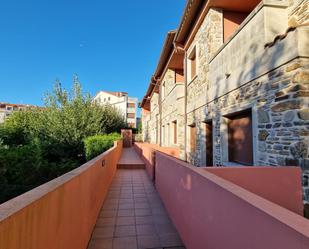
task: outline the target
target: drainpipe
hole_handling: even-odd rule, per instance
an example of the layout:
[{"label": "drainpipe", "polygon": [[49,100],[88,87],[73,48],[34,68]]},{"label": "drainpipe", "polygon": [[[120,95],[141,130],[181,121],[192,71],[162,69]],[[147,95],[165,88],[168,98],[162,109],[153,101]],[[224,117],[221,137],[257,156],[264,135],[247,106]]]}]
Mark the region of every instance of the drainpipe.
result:
[{"label": "drainpipe", "polygon": [[173,45],[177,53],[178,52],[180,51],[184,53],[184,149],[185,151],[184,160],[187,161],[187,58],[187,51],[185,50],[183,45],[174,41]]},{"label": "drainpipe", "polygon": [[185,161],[188,161],[187,154],[187,51],[185,51],[184,62],[184,89],[185,87],[184,92],[185,96],[184,111],[185,127],[184,128],[185,146]]},{"label": "drainpipe", "polygon": [[160,134],[158,134],[159,140],[159,146],[162,147],[162,100],[161,91],[159,83],[160,83],[160,78],[155,78],[156,85],[159,87],[159,104],[158,102],[159,106],[159,127],[158,132],[160,129]]}]

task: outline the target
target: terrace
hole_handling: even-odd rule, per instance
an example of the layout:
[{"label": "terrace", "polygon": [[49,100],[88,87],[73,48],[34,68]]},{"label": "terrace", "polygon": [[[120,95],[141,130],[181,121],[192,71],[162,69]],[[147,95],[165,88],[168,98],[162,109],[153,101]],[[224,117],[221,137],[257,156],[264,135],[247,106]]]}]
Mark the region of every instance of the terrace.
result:
[{"label": "terrace", "polygon": [[[298,57],[304,57],[308,56],[308,50],[303,44],[307,44],[308,31],[308,27],[299,27],[291,33],[288,24],[287,11],[288,5],[287,1],[280,1],[262,0],[250,13],[237,28],[231,28],[232,32],[228,37],[224,43],[209,61],[210,65],[209,70],[210,73],[209,78],[210,82],[215,82],[209,90],[210,101],[222,96],[251,81]],[[224,23],[224,30],[228,30],[228,24]]]},{"label": "terrace", "polygon": [[50,248],[64,249],[71,248],[78,249],[115,248],[135,249],[150,248],[186,248],[191,249],[220,248],[277,248],[286,249],[295,248],[302,249],[309,248],[309,221],[302,217],[303,212],[300,169],[292,167],[286,168],[197,168],[177,159],[179,152],[172,148],[163,148],[149,144],[136,144],[131,148],[123,148],[123,142],[118,140],[113,148],[77,169],[8,202],[0,205],[0,249],[33,249]]}]

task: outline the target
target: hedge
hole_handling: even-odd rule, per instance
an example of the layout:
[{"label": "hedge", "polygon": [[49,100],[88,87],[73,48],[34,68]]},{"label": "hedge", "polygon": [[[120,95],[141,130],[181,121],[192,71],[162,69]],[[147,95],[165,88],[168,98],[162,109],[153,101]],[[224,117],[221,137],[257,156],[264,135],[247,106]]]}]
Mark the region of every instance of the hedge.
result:
[{"label": "hedge", "polygon": [[103,153],[114,146],[114,141],[121,139],[121,135],[117,133],[111,133],[113,134],[103,135],[98,135],[87,137],[84,141],[84,145],[85,155],[87,160],[90,160]]}]

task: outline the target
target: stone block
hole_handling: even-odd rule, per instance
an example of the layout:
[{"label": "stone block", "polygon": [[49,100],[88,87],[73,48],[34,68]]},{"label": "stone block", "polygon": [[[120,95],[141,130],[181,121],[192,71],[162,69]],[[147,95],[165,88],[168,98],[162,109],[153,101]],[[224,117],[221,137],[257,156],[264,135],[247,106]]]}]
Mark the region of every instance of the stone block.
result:
[{"label": "stone block", "polygon": [[283,112],[288,110],[299,109],[301,108],[301,102],[297,100],[291,100],[287,101],[280,103],[277,104],[270,108],[274,112]]},{"label": "stone block", "polygon": [[268,131],[266,130],[261,130],[259,133],[258,137],[259,141],[266,141],[267,137],[270,135]]},{"label": "stone block", "polygon": [[261,123],[268,123],[270,122],[270,118],[269,113],[262,108],[259,108],[258,111],[258,122]]},{"label": "stone block", "polygon": [[294,144],[293,145],[290,149],[292,155],[296,158],[306,158],[308,155],[308,144],[305,144],[307,143],[300,141],[302,142],[298,142]]},{"label": "stone block", "polygon": [[303,109],[302,111],[301,109],[298,113],[298,117],[303,120],[309,120],[309,109]]},{"label": "stone block", "polygon": [[295,116],[295,112],[293,111],[289,111],[285,113],[283,117],[283,120],[286,122],[290,122],[294,120]]},{"label": "stone block", "polygon": [[293,76],[293,81],[294,83],[309,84],[309,70],[305,70],[300,72],[299,72]]}]

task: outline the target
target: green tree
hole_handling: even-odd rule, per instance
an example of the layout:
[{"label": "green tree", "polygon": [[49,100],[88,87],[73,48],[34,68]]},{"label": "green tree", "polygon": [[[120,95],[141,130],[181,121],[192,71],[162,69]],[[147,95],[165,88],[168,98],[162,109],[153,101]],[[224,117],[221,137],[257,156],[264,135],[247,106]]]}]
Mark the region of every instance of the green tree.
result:
[{"label": "green tree", "polygon": [[[93,103],[89,94],[84,94],[80,83],[76,75],[74,76],[72,89],[68,91],[62,87],[60,81],[56,81],[52,91],[47,93],[44,98],[45,104],[45,108],[32,108],[12,114],[0,128],[0,202],[11,197],[69,171],[82,164],[86,159],[84,147],[84,141],[87,137],[115,132],[119,132],[121,128],[126,126],[123,115],[118,111],[112,107],[107,105],[103,107]],[[102,147],[102,149],[107,149],[107,147]]]}]

